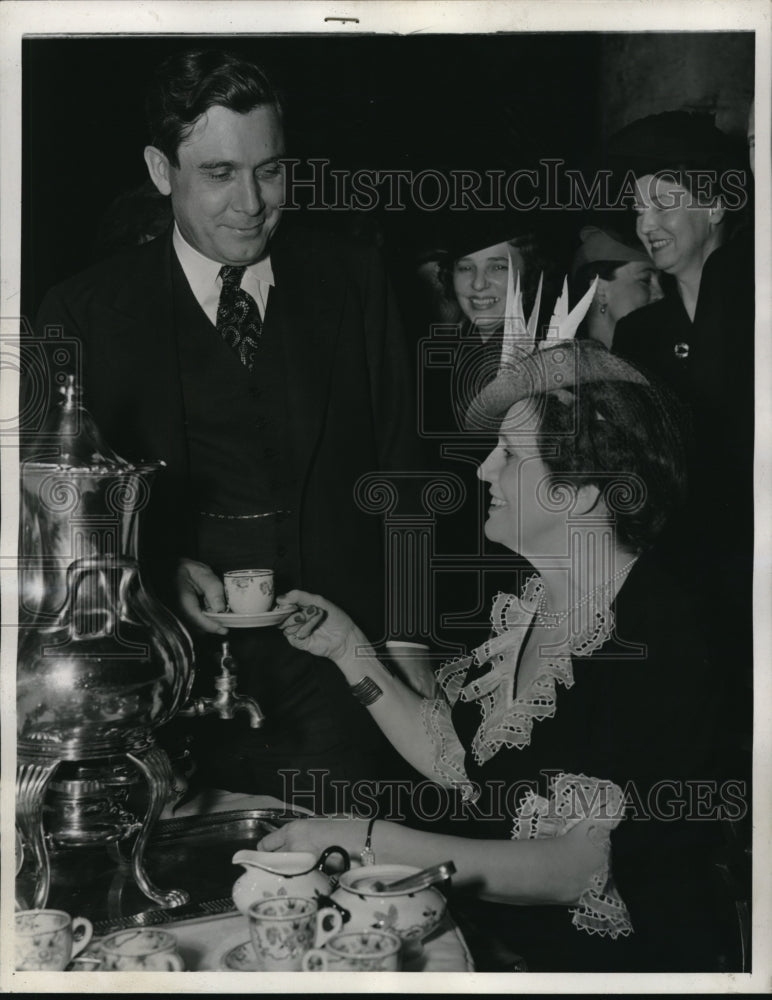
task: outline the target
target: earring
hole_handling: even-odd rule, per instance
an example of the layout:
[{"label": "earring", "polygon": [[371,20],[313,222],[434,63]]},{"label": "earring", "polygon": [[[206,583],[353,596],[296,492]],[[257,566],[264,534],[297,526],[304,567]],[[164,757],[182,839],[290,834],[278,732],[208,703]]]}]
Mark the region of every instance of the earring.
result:
[{"label": "earring", "polygon": [[607,305],[608,304],[604,303],[600,305],[600,309],[599,310],[601,314],[605,314],[607,310]]}]

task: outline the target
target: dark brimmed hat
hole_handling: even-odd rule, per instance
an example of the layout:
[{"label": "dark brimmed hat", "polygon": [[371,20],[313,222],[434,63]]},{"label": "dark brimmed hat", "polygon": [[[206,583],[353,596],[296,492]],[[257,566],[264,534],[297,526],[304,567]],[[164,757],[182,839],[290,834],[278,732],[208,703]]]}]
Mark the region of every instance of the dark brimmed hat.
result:
[{"label": "dark brimmed hat", "polygon": [[608,153],[612,163],[633,170],[637,176],[673,169],[711,169],[720,170],[739,165],[738,149],[735,142],[715,125],[713,116],[702,112],[670,111],[635,120],[610,138]]},{"label": "dark brimmed hat", "polygon": [[448,268],[459,258],[499,244],[516,240],[532,240],[535,232],[535,223],[532,215],[526,212],[504,211],[475,211],[457,212],[438,223],[443,233],[437,241],[437,258]]},{"label": "dark brimmed hat", "polygon": [[651,263],[651,259],[640,244],[636,247],[629,244],[615,231],[594,226],[585,226],[580,233],[581,245],[575,253],[571,268],[572,277],[575,277],[582,267],[601,261],[640,262]]},{"label": "dark brimmed hat", "polygon": [[565,340],[527,352],[501,368],[493,380],[488,383],[471,402],[465,417],[466,429],[473,431],[497,432],[503,417],[509,408],[516,402],[559,390],[572,389],[582,385],[609,381],[624,382],[647,385],[650,381],[633,365],[608,351],[604,345],[592,340]]}]

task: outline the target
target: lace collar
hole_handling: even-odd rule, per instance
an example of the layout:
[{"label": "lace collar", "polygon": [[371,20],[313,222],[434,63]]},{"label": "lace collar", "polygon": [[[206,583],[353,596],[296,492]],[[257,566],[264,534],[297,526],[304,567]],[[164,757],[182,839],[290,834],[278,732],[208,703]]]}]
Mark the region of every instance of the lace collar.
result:
[{"label": "lace collar", "polygon": [[[479,701],[483,718],[470,746],[475,760],[480,766],[494,756],[502,746],[521,749],[529,745],[534,722],[554,717],[556,709],[556,686],[559,682],[568,690],[574,685],[571,656],[588,656],[603,645],[613,633],[614,616],[610,607],[613,588],[611,581],[596,590],[588,619],[593,625],[564,643],[556,646],[552,655],[545,657],[543,666],[524,691],[515,698],[514,682],[519,654],[543,591],[543,583],[536,573],[525,582],[520,598],[501,592],[495,598],[491,614],[493,636],[469,655],[444,664],[437,673],[438,681],[451,707],[459,698],[465,702]],[[490,663],[490,670],[464,685],[471,664],[481,666]]]}]

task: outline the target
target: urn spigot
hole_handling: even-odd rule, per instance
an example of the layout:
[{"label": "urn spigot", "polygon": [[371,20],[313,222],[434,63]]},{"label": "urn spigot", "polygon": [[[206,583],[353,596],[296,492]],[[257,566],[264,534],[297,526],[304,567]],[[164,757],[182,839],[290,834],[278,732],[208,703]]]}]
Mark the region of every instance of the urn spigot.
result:
[{"label": "urn spigot", "polygon": [[238,680],[235,663],[231,654],[228,641],[223,641],[219,660],[221,672],[214,678],[215,696],[198,698],[180,711],[179,715],[188,717],[216,715],[221,719],[233,719],[236,713],[242,711],[248,714],[250,727],[254,729],[262,727],[265,717],[258,704],[253,698],[236,692]]}]

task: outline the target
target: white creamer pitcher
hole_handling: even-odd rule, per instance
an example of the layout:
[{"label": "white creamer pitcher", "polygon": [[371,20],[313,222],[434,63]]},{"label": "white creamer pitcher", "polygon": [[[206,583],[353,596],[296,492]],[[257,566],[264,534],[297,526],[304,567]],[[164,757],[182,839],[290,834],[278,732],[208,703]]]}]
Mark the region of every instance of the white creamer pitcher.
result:
[{"label": "white creamer pitcher", "polygon": [[330,877],[325,870],[325,866],[331,855],[338,854],[342,859],[344,872],[350,868],[349,854],[341,847],[332,846],[323,851],[318,859],[310,852],[275,852],[244,850],[238,851],[232,858],[232,863],[242,865],[245,870],[233,886],[232,897],[237,908],[246,915],[250,905],[264,898],[279,896],[289,896],[311,898],[330,895],[331,887]]}]

